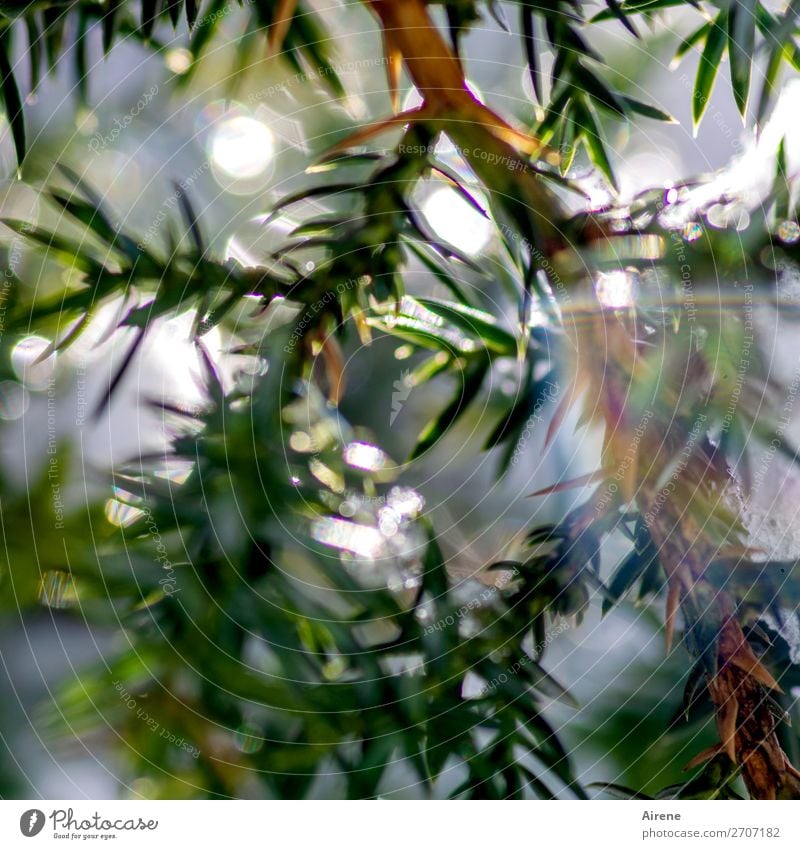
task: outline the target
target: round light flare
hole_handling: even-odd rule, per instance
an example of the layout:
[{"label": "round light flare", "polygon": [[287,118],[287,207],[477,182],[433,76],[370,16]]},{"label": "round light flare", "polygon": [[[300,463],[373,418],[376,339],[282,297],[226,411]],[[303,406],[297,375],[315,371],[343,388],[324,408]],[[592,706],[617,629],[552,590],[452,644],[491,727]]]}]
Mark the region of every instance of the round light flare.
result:
[{"label": "round light flare", "polygon": [[795,220],[784,220],[779,224],[777,231],[778,238],[785,244],[796,244],[800,239],[800,226]]},{"label": "round light flare", "polygon": [[239,115],[223,121],[214,129],[211,141],[211,156],[214,163],[224,174],[234,179],[251,179],[261,176],[266,171],[273,161],[275,149],[274,138],[268,127],[253,117]]},{"label": "round light flare", "polygon": [[38,336],[32,335],[20,341],[12,351],[11,359],[12,367],[16,375],[28,389],[37,390],[42,390],[48,387],[54,376],[56,365],[56,354],[52,352],[51,344],[48,340]]},{"label": "round light flare", "polygon": [[422,211],[427,221],[436,234],[465,254],[475,256],[485,249],[492,237],[492,222],[482,215],[461,195],[451,188],[442,187],[437,189],[422,203]]},{"label": "round light flare", "polygon": [[627,271],[621,270],[616,270],[606,273],[598,274],[595,284],[595,294],[602,307],[609,309],[625,309],[633,305],[635,294],[635,282],[634,275]]},{"label": "round light flare", "polygon": [[165,56],[165,65],[171,72],[177,75],[182,75],[188,72],[191,67],[193,61],[193,57],[191,52],[183,48],[175,48],[167,52]]},{"label": "round light flare", "polygon": [[14,381],[7,380],[0,382],[0,420],[7,421],[13,421],[21,418],[27,410],[30,402],[30,397],[28,391],[21,385]]}]

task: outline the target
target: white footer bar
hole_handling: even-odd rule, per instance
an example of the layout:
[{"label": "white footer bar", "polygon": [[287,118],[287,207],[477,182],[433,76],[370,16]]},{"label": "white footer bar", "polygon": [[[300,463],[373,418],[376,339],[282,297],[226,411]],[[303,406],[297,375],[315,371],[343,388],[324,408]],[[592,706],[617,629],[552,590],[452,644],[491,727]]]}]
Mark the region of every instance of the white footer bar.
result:
[{"label": "white footer bar", "polygon": [[434,847],[445,849],[490,849],[507,846],[540,847],[577,847],[625,849],[633,846],[670,847],[800,847],[800,802],[623,802],[619,801],[507,802],[468,802],[190,801],[57,801],[0,801],[0,847],[81,844],[160,849],[219,848],[312,849],[412,849]]}]

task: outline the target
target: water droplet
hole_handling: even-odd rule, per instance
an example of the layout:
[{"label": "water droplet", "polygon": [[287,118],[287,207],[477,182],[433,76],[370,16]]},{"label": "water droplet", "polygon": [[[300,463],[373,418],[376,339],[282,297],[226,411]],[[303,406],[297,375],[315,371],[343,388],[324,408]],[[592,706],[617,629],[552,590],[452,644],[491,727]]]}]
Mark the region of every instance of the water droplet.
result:
[{"label": "water droplet", "polygon": [[390,508],[386,507],[381,509],[379,512],[378,526],[382,534],[386,537],[392,537],[399,531],[399,523],[396,513]]},{"label": "water droplet", "polygon": [[295,451],[304,453],[314,451],[314,444],[310,435],[303,431],[297,431],[292,433],[289,440],[290,447]]},{"label": "water droplet", "polygon": [[328,466],[314,456],[309,463],[309,470],[314,477],[335,493],[343,493],[345,488],[344,478]]},{"label": "water droplet", "polygon": [[250,723],[246,723],[235,732],[234,741],[238,750],[246,754],[252,754],[260,751],[264,744],[264,740],[258,728]]},{"label": "water droplet", "polygon": [[345,448],[343,454],[344,461],[350,466],[367,471],[377,472],[385,468],[388,458],[386,454],[379,448],[373,445],[361,442],[351,442]]},{"label": "water droplet", "polygon": [[793,244],[800,240],[800,226],[796,221],[790,220],[784,220],[779,226],[777,230],[777,237],[785,244]]},{"label": "water droplet", "polygon": [[340,519],[325,517],[314,521],[311,529],[312,537],[322,543],[340,549],[345,550],[366,558],[374,559],[385,553],[384,537],[378,529]]},{"label": "water droplet", "polygon": [[425,501],[422,495],[415,490],[409,487],[393,487],[389,492],[387,498],[387,505],[399,516],[402,521],[407,521],[417,517],[422,511],[425,505]]},{"label": "water droplet", "polygon": [[394,594],[398,594],[404,591],[404,582],[401,576],[392,573],[387,580],[387,587],[390,592]]},{"label": "water droplet", "polygon": [[355,514],[358,508],[358,505],[355,499],[348,498],[341,502],[339,506],[339,511],[340,515],[346,518],[352,518]]}]

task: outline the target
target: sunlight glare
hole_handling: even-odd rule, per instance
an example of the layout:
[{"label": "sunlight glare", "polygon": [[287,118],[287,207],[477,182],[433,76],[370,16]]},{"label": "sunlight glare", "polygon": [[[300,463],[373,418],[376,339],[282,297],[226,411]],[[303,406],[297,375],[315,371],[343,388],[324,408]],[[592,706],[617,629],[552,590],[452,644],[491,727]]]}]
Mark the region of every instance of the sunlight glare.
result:
[{"label": "sunlight glare", "polygon": [[[436,234],[462,252],[471,256],[477,255],[489,244],[492,234],[492,223],[478,212],[472,205],[453,189],[442,187],[437,189],[422,203],[422,212]],[[480,204],[482,199],[476,198]]]},{"label": "sunlight glare", "polygon": [[211,145],[211,154],[214,162],[225,174],[236,179],[250,179],[263,174],[272,162],[274,154],[274,140],[271,132],[264,124],[251,117],[240,115],[224,121],[214,130]]},{"label": "sunlight glare", "polygon": [[615,270],[610,272],[598,274],[595,284],[596,297],[602,306],[611,309],[622,309],[632,306],[634,298],[634,279],[632,274],[624,270]]}]

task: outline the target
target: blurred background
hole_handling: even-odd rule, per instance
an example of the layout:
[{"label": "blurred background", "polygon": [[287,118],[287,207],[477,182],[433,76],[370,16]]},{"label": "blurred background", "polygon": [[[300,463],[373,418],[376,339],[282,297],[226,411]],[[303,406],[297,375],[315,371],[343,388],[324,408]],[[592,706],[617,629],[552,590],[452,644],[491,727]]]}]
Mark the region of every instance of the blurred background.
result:
[{"label": "blurred background", "polygon": [[[262,39],[241,38],[244,16],[232,2],[202,65],[194,70],[186,32],[158,31],[163,48],[155,54],[130,40],[103,57],[100,31],[89,31],[88,106],[81,103],[70,57],[27,98],[31,149],[20,181],[8,122],[0,127],[0,216],[56,228],[59,214],[40,197],[41,186],[61,179],[53,164],[60,161],[88,178],[124,227],[140,235],[141,243],[166,245],[167,220],[177,218],[177,191],[188,192],[213,251],[245,266],[262,264],[294,223],[326,209],[296,208],[266,224],[272,203],[307,183],[306,168],[353,125],[389,111],[380,41],[372,20],[356,2],[337,5],[327,12],[346,99],[332,100],[318,72],[300,75],[279,58],[268,58]],[[0,488],[6,534],[26,521],[27,493],[43,479],[52,442],[68,446],[69,468],[60,498],[66,511],[89,499],[107,501],[110,468],[168,442],[162,415],[149,403],[155,398],[188,405],[201,403],[200,362],[188,338],[189,318],[162,320],[99,419],[92,414],[129,346],[129,332],[113,332],[115,305],[95,314],[88,332],[64,354],[41,358],[50,340],[32,336],[17,343],[0,373]],[[622,605],[602,621],[596,601],[582,628],[569,628],[549,646],[546,666],[581,702],[578,712],[555,704],[549,708],[552,722],[575,752],[576,773],[582,781],[613,781],[654,790],[680,779],[684,762],[714,739],[708,728],[694,724],[665,732],[681,701],[689,661],[681,645],[665,657],[660,606]],[[3,609],[0,621],[0,796],[95,799],[147,794],[147,787],[121,784],[121,753],[99,744],[48,735],[40,719],[57,685],[77,678],[83,664],[101,659],[122,637],[115,628],[90,625],[64,600],[45,595],[45,603]],[[405,468],[401,480],[422,493],[457,575],[472,575],[503,556],[510,542],[534,521],[556,521],[585,497],[581,490],[531,500],[525,496],[561,477],[573,477],[595,469],[599,434],[580,431],[580,438],[564,437],[544,452],[544,432],[554,404],[542,408],[543,425],[533,432],[506,476],[496,480],[497,457],[480,449],[519,377],[510,369],[492,376],[493,393],[480,410],[472,411],[425,456]],[[723,168],[745,180],[758,176],[758,147],[744,130],[728,86],[717,86],[698,135],[692,133],[691,96],[698,54],[691,50],[678,68],[669,66],[677,44],[697,20],[667,13],[668,26],[635,42],[616,22],[592,30],[612,64],[617,87],[670,112],[675,124],[640,121],[635,128],[607,125],[624,196]],[[416,362],[396,339],[380,336],[366,349],[353,333],[346,353],[349,390],[343,412],[352,424],[369,430],[396,460],[405,459],[420,431],[452,390],[435,383],[411,390],[405,379]],[[506,6],[511,34],[489,19],[475,26],[464,45],[468,75],[479,97],[526,125],[537,117],[515,27],[514,3]],[[419,206],[433,230],[468,254],[491,261],[500,249],[494,228],[443,182],[432,182],[420,192]],[[0,244],[16,274],[39,292],[56,291],[61,272],[10,230],[0,226]],[[790,159],[796,156],[798,89],[788,86],[776,112],[773,136],[785,135]],[[22,544],[14,551],[14,573],[36,582],[59,552]],[[511,326],[516,306],[501,283],[477,294],[484,308]],[[242,379],[224,331],[208,343],[226,381]],[[412,293],[436,292],[437,284],[422,266],[410,266],[406,284]],[[605,193],[580,155],[573,170],[600,204]],[[440,154],[462,175],[467,167],[445,140]],[[602,569],[608,575],[621,555],[608,549]],[[405,104],[416,102],[406,83]]]}]

